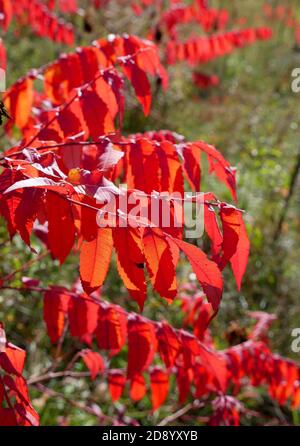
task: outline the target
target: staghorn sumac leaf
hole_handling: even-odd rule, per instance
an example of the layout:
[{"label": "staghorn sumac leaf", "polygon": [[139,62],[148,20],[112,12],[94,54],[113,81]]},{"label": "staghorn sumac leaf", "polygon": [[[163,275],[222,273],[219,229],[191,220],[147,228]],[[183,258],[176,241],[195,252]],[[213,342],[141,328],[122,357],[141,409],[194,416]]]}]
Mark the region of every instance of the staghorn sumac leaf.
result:
[{"label": "staghorn sumac leaf", "polygon": [[86,349],[82,351],[81,350],[80,355],[88,369],[89,369],[91,375],[91,379],[94,380],[96,379],[97,375],[101,374],[104,371],[105,367],[104,361],[101,355],[97,352],[87,349]]},{"label": "staghorn sumac leaf", "polygon": [[34,97],[33,84],[32,79],[28,78],[24,78],[12,86],[5,94],[4,99],[4,103],[8,112],[16,126],[21,129],[25,127],[28,123],[32,105]]},{"label": "staghorn sumac leaf", "polygon": [[165,401],[167,397],[169,390],[169,377],[168,373],[159,367],[156,367],[150,370],[150,377],[151,397],[153,412],[160,408]]},{"label": "staghorn sumac leaf", "polygon": [[127,319],[125,314],[123,310],[119,307],[115,305],[114,306],[110,305],[102,304],[99,308],[97,329],[96,334],[97,342],[99,347],[109,351],[113,355],[119,352],[125,343],[127,338]]},{"label": "staghorn sumac leaf", "polygon": [[[85,291],[89,294],[100,287],[103,283],[106,277],[111,259],[113,245],[112,232],[112,228],[98,228],[96,237],[90,241],[83,241],[80,250],[80,276],[82,285]],[[94,218],[96,218],[95,212],[93,212]]]},{"label": "staghorn sumac leaf", "polygon": [[125,59],[121,66],[124,73],[131,83],[135,91],[136,96],[138,100],[141,104],[143,108],[143,111],[146,116],[149,114],[151,106],[151,89],[149,81],[145,73],[137,64],[136,57],[128,60]]},{"label": "staghorn sumac leaf", "polygon": [[97,324],[98,316],[98,310],[99,304],[91,299],[83,294],[79,296],[71,296],[69,302],[68,313],[68,317],[71,335],[80,339],[88,343],[92,342],[91,341],[91,335],[95,332]]},{"label": "staghorn sumac leaf", "polygon": [[212,305],[214,310],[217,311],[221,300],[223,287],[222,275],[216,263],[210,261],[201,249],[193,245],[187,243],[181,240],[169,237],[170,243],[175,243],[184,253],[187,257],[206,295],[208,300]]},{"label": "staghorn sumac leaf", "polygon": [[130,397],[132,401],[139,401],[143,399],[146,394],[146,385],[145,380],[143,375],[139,374],[137,374],[131,379],[130,386]]},{"label": "staghorn sumac leaf", "polygon": [[156,351],[157,343],[153,325],[139,316],[133,316],[128,319],[128,358],[127,377],[130,379],[144,371],[150,364]]},{"label": "staghorn sumac leaf", "polygon": [[44,297],[44,320],[46,324],[48,334],[52,343],[55,344],[60,338],[63,332],[65,323],[65,316],[68,310],[70,296],[65,289],[57,287],[52,287],[50,290],[45,292]]},{"label": "staghorn sumac leaf", "polygon": [[230,259],[231,267],[232,268],[237,285],[239,291],[241,288],[242,281],[246,270],[250,251],[250,243],[246,229],[242,216],[241,212],[239,215],[240,221],[240,227],[239,238],[235,253],[233,255]]},{"label": "staghorn sumac leaf", "polygon": [[181,344],[179,339],[174,329],[170,325],[165,322],[160,322],[156,327],[156,335],[158,343],[158,350],[161,357],[164,362],[166,367],[169,368],[173,366],[181,348]]},{"label": "staghorn sumac leaf", "polygon": [[118,271],[126,287],[133,298],[138,304],[141,310],[143,309],[145,298],[146,300],[146,287],[144,271],[144,258],[141,234],[138,228],[128,227],[126,228],[118,227],[113,229],[113,238],[114,244],[117,254],[117,261]]},{"label": "staghorn sumac leaf", "polygon": [[153,287],[161,296],[171,300],[174,299],[177,293],[177,288],[175,272],[175,261],[173,258],[172,252],[167,240],[160,231],[154,228],[145,228],[143,236],[143,241],[144,251],[147,267]]},{"label": "staghorn sumac leaf", "polygon": [[123,371],[115,369],[111,369],[108,373],[108,383],[112,401],[114,402],[118,400],[119,400],[123,393],[126,381],[126,377]]},{"label": "staghorn sumac leaf", "polygon": [[8,343],[6,346],[5,351],[0,353],[0,365],[7,373],[16,375],[20,376],[23,371],[26,354],[25,351],[12,344]]},{"label": "staghorn sumac leaf", "polygon": [[52,255],[59,260],[62,265],[73,247],[75,239],[75,228],[71,205],[68,201],[54,192],[48,191],[46,199],[48,226],[48,244]]},{"label": "staghorn sumac leaf", "polygon": [[218,262],[219,266],[221,270],[225,267],[236,251],[239,240],[239,237],[241,225],[240,211],[233,207],[226,205],[222,205],[220,211],[220,215],[222,223],[223,233],[222,251],[222,256]]}]

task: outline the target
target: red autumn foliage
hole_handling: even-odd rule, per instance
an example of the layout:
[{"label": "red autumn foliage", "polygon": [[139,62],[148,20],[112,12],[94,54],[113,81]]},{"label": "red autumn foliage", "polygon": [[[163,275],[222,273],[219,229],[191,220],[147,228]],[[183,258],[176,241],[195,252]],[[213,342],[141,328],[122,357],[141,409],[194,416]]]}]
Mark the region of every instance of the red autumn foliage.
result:
[{"label": "red autumn foliage", "polygon": [[[231,267],[239,290],[246,269],[250,247],[242,211],[238,206],[236,171],[216,148],[203,141],[187,142],[182,136],[166,130],[123,135],[122,126],[125,107],[125,86],[127,82],[146,117],[151,111],[153,80],[167,88],[168,75],[159,58],[159,50],[153,42],[131,35],[111,36],[59,57],[52,63],[30,72],[10,87],[4,96],[4,102],[11,119],[4,129],[9,137],[15,127],[21,132],[22,140],[4,152],[0,177],[0,213],[5,220],[10,238],[18,234],[30,248],[33,233],[46,245],[53,258],[62,265],[70,255],[78,253],[80,281],[71,290],[58,286],[40,287],[36,279],[24,277],[22,283],[25,290],[39,292],[43,297],[45,327],[52,344],[60,344],[65,332],[82,344],[64,372],[68,373],[80,357],[89,371],[91,380],[102,379],[107,381],[112,401],[117,401],[128,387],[131,401],[139,401],[149,395],[154,412],[167,401],[173,379],[177,384],[178,401],[181,405],[189,398],[202,399],[210,409],[209,425],[238,425],[246,408],[237,400],[240,390],[249,386],[266,388],[271,398],[281,405],[288,404],[293,408],[300,407],[300,365],[271,352],[268,339],[268,330],[275,316],[257,312],[250,314],[257,322],[252,331],[239,343],[221,350],[216,347],[209,325],[219,309],[223,290],[222,272],[227,265]],[[186,60],[191,65],[202,64],[254,43],[271,38],[272,32],[268,27],[227,30],[228,11],[209,8],[206,1],[199,0],[186,7],[176,5],[162,14],[154,38],[165,28],[167,36],[165,51],[169,65]],[[23,374],[25,352],[8,343],[1,324],[0,332],[0,425],[39,425],[39,418],[32,406]],[[76,0],[53,2],[0,0],[1,23],[5,32],[14,18],[21,25],[30,26],[36,35],[70,45],[74,44],[74,29],[56,16],[56,10],[64,14],[76,13],[78,6]],[[184,315],[183,328],[175,328],[165,320],[155,321],[100,298],[99,288],[104,285],[114,253],[119,276],[142,312],[148,293],[148,285],[170,304],[178,297]],[[177,212],[182,214],[185,201],[195,205],[203,199],[204,231],[211,248],[207,255],[199,244],[184,241],[183,228],[175,225]],[[126,200],[130,194],[143,197],[149,210],[153,198],[162,205],[168,200],[171,223],[168,227],[148,216],[143,219],[121,211],[122,200]],[[222,202],[212,193],[202,193],[203,156],[210,170],[230,193],[233,203]],[[201,287],[187,284],[184,292],[178,288],[176,272],[183,253]],[[99,222],[103,205],[113,195],[119,208],[110,217],[117,221],[113,227],[100,227]],[[200,24],[206,34],[181,41],[176,27],[192,22]],[[194,72],[194,81],[201,89],[216,85],[219,78]],[[126,368],[111,368],[111,358],[126,354]],[[157,5],[154,1],[144,0],[131,5],[139,15],[145,7]],[[0,45],[0,65],[5,68],[5,51]],[[180,201],[177,194],[183,197],[187,183],[192,192]],[[172,197],[167,200],[159,194],[166,192]],[[97,9],[106,2],[93,1]],[[126,183],[125,192],[116,186]]]}]

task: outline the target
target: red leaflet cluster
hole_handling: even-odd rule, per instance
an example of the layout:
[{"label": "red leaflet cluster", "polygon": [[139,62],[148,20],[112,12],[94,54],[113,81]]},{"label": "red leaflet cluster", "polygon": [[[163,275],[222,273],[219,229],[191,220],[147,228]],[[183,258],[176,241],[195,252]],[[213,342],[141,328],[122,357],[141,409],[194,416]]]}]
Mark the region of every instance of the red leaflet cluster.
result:
[{"label": "red leaflet cluster", "polygon": [[271,352],[264,342],[250,340],[230,348],[223,353],[226,359],[228,372],[228,377],[227,386],[233,386],[233,391],[236,395],[241,387],[244,378],[247,377],[253,387],[266,386],[272,399],[276,400],[281,405],[290,404],[294,410],[300,407],[300,369],[299,364],[275,354]]},{"label": "red leaflet cluster", "polygon": [[[19,152],[14,149],[8,152],[6,158],[7,167],[1,175],[1,188],[0,211],[6,220],[12,237],[17,231],[29,246],[30,238],[36,219],[41,223],[48,221],[48,234],[47,245],[53,256],[63,263],[78,239],[80,248],[80,274],[83,287],[88,294],[99,288],[105,280],[113,248],[117,251],[118,271],[129,292],[142,309],[146,296],[145,273],[147,269],[153,287],[159,294],[169,300],[175,298],[177,291],[175,273],[180,251],[185,254],[215,311],[219,305],[222,293],[222,283],[221,270],[230,262],[239,288],[246,268],[249,250],[249,243],[240,209],[217,200],[213,194],[193,195],[178,202],[170,196],[167,211],[172,218],[175,211],[182,214],[184,224],[184,200],[194,202],[203,197],[205,231],[211,242],[211,260],[197,247],[182,241],[183,226],[177,227],[172,219],[167,227],[159,220],[153,220],[149,211],[147,221],[136,218],[134,226],[130,218],[130,206],[125,215],[117,216],[122,200],[129,203],[128,195],[143,196],[149,207],[156,193],[165,192],[171,194],[178,193],[184,198],[184,177],[188,180],[193,191],[200,191],[201,164],[200,159],[202,153],[206,155],[212,172],[224,183],[236,200],[235,172],[215,148],[203,142],[186,143],[183,138],[167,132],[130,136],[119,141],[105,137],[96,144],[78,143],[73,142],[58,144],[38,141]],[[100,228],[95,216],[102,206],[99,202],[109,193],[115,194],[117,206],[114,210],[116,220],[111,227]],[[127,184],[128,190],[122,194],[112,181],[118,179]],[[171,143],[177,138],[180,143]]]},{"label": "red leaflet cluster", "polygon": [[58,9],[61,13],[66,14],[72,14],[76,13],[78,9],[77,0],[58,0]]},{"label": "red leaflet cluster", "polygon": [[[39,134],[39,139],[57,141],[61,141],[76,136],[84,141],[90,137],[95,139],[101,135],[114,131],[114,120],[118,115],[118,123],[122,121],[124,106],[124,101],[122,89],[123,83],[121,75],[114,67],[117,63],[122,73],[131,83],[135,91],[137,99],[141,104],[145,114],[149,113],[151,102],[151,89],[147,75],[160,77],[165,88],[167,84],[167,74],[160,63],[156,47],[150,41],[145,41],[134,36],[110,36],[108,40],[104,39],[96,41],[93,46],[79,48],[76,52],[61,56],[57,61],[29,74],[26,78],[21,79],[6,92],[4,99],[5,104],[11,115],[15,124],[22,130],[25,137],[30,140],[36,132],[37,126],[44,127]],[[44,90],[41,94],[34,90],[34,80],[42,78]]]},{"label": "red leaflet cluster", "polygon": [[[99,348],[108,351],[110,356],[118,354],[127,342],[128,348],[128,362],[126,372],[122,370],[107,370],[108,380],[112,398],[115,402],[121,395],[127,381],[130,386],[130,396],[136,401],[144,397],[146,390],[143,372],[150,372],[152,400],[154,410],[158,408],[164,401],[168,394],[170,373],[175,373],[180,384],[186,370],[195,375],[195,380],[200,379],[197,374],[201,372],[201,378],[206,377],[206,382],[198,383],[198,396],[202,385],[204,391],[216,392],[225,390],[226,369],[225,362],[218,353],[212,351],[191,334],[183,330],[175,330],[166,322],[155,322],[133,313],[128,313],[119,306],[98,300],[75,292],[71,293],[62,288],[53,287],[44,295],[44,317],[49,335],[52,342],[57,342],[62,334],[66,315],[69,322],[69,328],[71,335],[90,345],[95,336]],[[96,356],[85,350],[81,355],[94,377],[99,373],[103,372],[103,362]],[[150,367],[158,354],[165,367]],[[182,402],[187,396],[184,389],[179,386],[179,397]]]},{"label": "red leaflet cluster", "polygon": [[55,14],[40,0],[0,0],[0,10],[2,26],[5,31],[7,30],[12,19],[15,17],[19,26],[30,26],[35,34],[41,37],[46,37],[56,42],[72,46],[74,43],[74,30],[72,25],[67,23]]},{"label": "red leaflet cluster", "polygon": [[291,6],[280,5],[272,7],[270,4],[265,4],[263,8],[264,14],[267,19],[273,21],[277,21],[283,24],[288,28],[292,29],[295,34],[296,43],[300,46],[300,23],[297,17],[296,13]]},{"label": "red leaflet cluster", "polygon": [[[47,244],[53,256],[63,263],[78,239],[80,250],[80,273],[83,287],[88,294],[102,285],[107,273],[113,247],[117,253],[119,273],[131,295],[142,309],[146,296],[145,268],[147,269],[154,289],[162,296],[169,300],[176,296],[175,272],[181,250],[187,256],[209,300],[216,312],[222,295],[222,280],[220,271],[230,261],[239,287],[247,264],[249,243],[240,211],[217,200],[213,194],[205,195],[205,229],[212,244],[212,261],[200,249],[181,241],[183,226],[175,227],[176,210],[183,215],[184,178],[188,180],[193,191],[200,192],[201,166],[201,153],[206,155],[211,173],[224,183],[236,201],[235,171],[215,148],[203,142],[187,143],[183,137],[167,132],[154,132],[122,138],[118,135],[109,135],[115,128],[114,120],[122,121],[124,102],[121,89],[123,80],[113,66],[118,62],[124,74],[131,82],[146,114],[150,111],[151,93],[147,74],[160,76],[166,81],[165,72],[160,64],[154,45],[133,36],[112,36],[107,40],[96,41],[95,46],[82,48],[14,84],[4,97],[5,104],[15,123],[23,132],[26,139],[18,146],[7,151],[2,179],[0,211],[6,220],[12,237],[17,231],[28,245],[35,221],[48,222],[48,235]],[[120,202],[131,193],[142,194],[150,203],[154,193],[180,193],[181,201],[168,200],[172,220],[167,228],[159,221],[150,220],[134,225],[128,219],[128,211],[118,216],[118,223],[126,221],[129,228],[120,223],[112,228],[99,228],[95,215],[102,206],[101,202],[109,194],[115,195],[118,206],[113,213],[118,214]],[[44,82],[43,100],[33,88],[33,78],[42,74]],[[126,183],[128,191],[121,194],[114,185],[115,181]],[[200,197],[196,193],[189,198],[191,203],[196,202]],[[166,276],[161,264],[168,265]],[[223,228],[220,232],[217,215]],[[41,126],[39,132],[34,131],[37,125]],[[32,110],[39,112],[32,116]]]},{"label": "red leaflet cluster", "polygon": [[[62,288],[53,287],[44,294],[44,316],[51,342],[57,342],[62,334],[66,317],[68,317],[70,334],[91,345],[94,337],[100,349],[108,351],[110,357],[118,354],[127,342],[128,349],[128,361],[127,370],[113,369],[105,369],[103,361],[99,353],[84,349],[80,354],[92,374],[93,380],[99,373],[107,376],[113,402],[120,398],[127,382],[129,384],[131,400],[138,401],[146,395],[145,377],[149,372],[151,396],[154,410],[160,407],[168,396],[170,374],[175,374],[178,388],[179,402],[184,403],[194,386],[193,398],[206,398],[212,394],[220,394],[213,402],[213,415],[209,423],[213,425],[222,424],[238,425],[239,416],[244,410],[243,406],[232,396],[225,393],[238,394],[243,386],[250,384],[254,387],[266,386],[272,399],[276,400],[280,405],[291,404],[294,409],[300,407],[300,368],[298,364],[272,353],[264,341],[257,337],[220,352],[216,351],[210,338],[205,331],[212,313],[210,305],[203,302],[202,296],[196,297],[189,295],[184,298],[184,310],[188,318],[193,320],[194,335],[183,329],[175,329],[165,321],[155,322],[133,313],[128,313],[120,307],[76,292],[70,292]],[[262,313],[253,315],[259,319],[250,336],[266,331],[273,316]],[[159,359],[163,362],[164,366],[150,366]],[[188,298],[192,299],[187,309]]]},{"label": "red leaflet cluster", "polygon": [[168,64],[174,64],[178,62],[187,61],[190,65],[194,65],[198,63],[202,64],[222,56],[232,53],[235,49],[254,44],[258,40],[269,40],[272,36],[272,32],[270,28],[264,27],[259,28],[251,28],[242,30],[230,31],[218,34],[214,34],[210,36],[193,37],[184,42],[180,42],[175,40],[170,40],[167,44],[166,53]]},{"label": "red leaflet cluster", "polygon": [[39,417],[32,406],[29,397],[27,384],[22,375],[26,355],[24,351],[12,344],[7,342],[5,332],[0,322],[0,426],[35,426],[39,425]]},{"label": "red leaflet cluster", "polygon": [[210,418],[209,423],[210,426],[239,426],[240,422],[240,414],[245,411],[244,406],[235,398],[231,396],[227,395],[221,395],[213,400],[212,404],[213,414]]},{"label": "red leaflet cluster", "polygon": [[221,8],[220,10],[203,6],[202,2],[196,1],[187,6],[184,6],[180,4],[174,6],[162,13],[159,25],[164,27],[171,38],[178,38],[178,33],[177,29],[178,25],[182,25],[190,23],[199,23],[205,32],[218,31],[224,30],[229,20],[229,15],[227,10]]}]

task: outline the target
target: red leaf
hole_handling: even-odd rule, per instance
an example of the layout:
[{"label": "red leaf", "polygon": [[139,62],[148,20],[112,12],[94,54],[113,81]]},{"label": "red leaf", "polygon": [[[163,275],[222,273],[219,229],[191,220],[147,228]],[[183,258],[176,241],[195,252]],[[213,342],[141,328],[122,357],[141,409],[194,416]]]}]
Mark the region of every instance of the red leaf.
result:
[{"label": "red leaf", "polygon": [[56,343],[62,335],[64,327],[65,319],[65,315],[67,312],[69,303],[70,295],[66,293],[64,289],[57,288],[53,288],[45,293],[44,298],[44,319],[47,326],[47,331],[52,343]]},{"label": "red leaf", "polygon": [[97,237],[90,241],[83,241],[80,254],[80,276],[82,285],[84,289],[88,294],[102,286],[107,274],[110,262],[113,247],[112,230],[109,228],[99,228],[97,232]]},{"label": "red leaf", "polygon": [[173,366],[181,348],[181,345],[175,331],[171,326],[164,322],[162,322],[157,325],[156,335],[158,342],[158,349],[159,353],[167,368],[169,368]]},{"label": "red leaf", "polygon": [[191,384],[190,379],[190,375],[188,371],[181,367],[177,369],[177,377],[176,375],[178,389],[179,397],[179,403],[182,404],[185,402],[190,393],[190,388]]},{"label": "red leaf", "polygon": [[139,229],[129,227],[125,228],[113,228],[113,235],[114,245],[117,252],[117,264],[119,273],[126,287],[133,298],[138,304],[141,310],[143,309],[144,302],[146,298],[146,286],[144,272],[144,257],[142,249],[142,242]]},{"label": "red leaf", "polygon": [[186,255],[203,289],[203,290],[212,306],[215,311],[218,309],[222,295],[223,287],[222,275],[218,267],[215,262],[210,261],[200,248],[177,239],[169,237],[169,240],[177,245]]},{"label": "red leaf", "polygon": [[99,305],[95,302],[91,301],[86,295],[81,295],[77,297],[71,297],[69,302],[68,315],[71,335],[78,338],[88,342],[91,336],[96,329],[98,316],[98,309]]},{"label": "red leaf", "polygon": [[71,206],[67,201],[56,194],[52,192],[47,192],[47,201],[48,231],[48,240],[49,248],[53,256],[59,260],[62,265],[73,247],[75,239],[75,229]]},{"label": "red leaf", "polygon": [[236,251],[230,260],[232,269],[234,274],[238,289],[239,291],[241,288],[242,280],[247,266],[250,249],[250,242],[247,233],[244,221],[240,213],[240,227],[239,240],[236,249]]},{"label": "red leaf", "polygon": [[167,397],[169,390],[169,379],[168,374],[159,367],[154,367],[150,372],[150,377],[151,395],[152,405],[153,411],[157,410],[165,401]]},{"label": "red leaf", "polygon": [[89,370],[91,374],[91,379],[94,380],[98,374],[102,373],[104,371],[105,367],[104,362],[102,357],[99,353],[91,351],[92,350],[85,349],[80,354],[85,364]]},{"label": "red leaf", "polygon": [[144,71],[139,68],[137,64],[136,58],[130,58],[132,59],[125,60],[122,65],[122,68],[126,77],[128,78],[132,85],[135,91],[136,96],[138,100],[141,104],[143,108],[144,113],[146,116],[149,114],[151,106],[151,89],[150,84],[146,75]]},{"label": "red leaf", "polygon": [[211,241],[211,253],[213,257],[219,254],[222,244],[223,238],[220,230],[218,224],[215,212],[213,207],[205,203],[204,210],[204,219],[205,229],[208,236]]},{"label": "red leaf", "polygon": [[184,160],[184,168],[187,179],[193,191],[200,192],[201,172],[201,164],[200,166],[201,158],[201,152],[197,146],[191,145],[183,147],[182,153]]},{"label": "red leaf", "polygon": [[24,366],[25,359],[26,355],[25,351],[17,347],[12,344],[7,344],[5,351],[0,353],[0,365],[7,373],[16,375],[21,376]]},{"label": "red leaf", "polygon": [[161,231],[150,228],[145,228],[143,239],[144,251],[147,266],[152,284],[154,288],[161,296],[171,300],[174,299],[177,293],[177,288],[174,262],[171,249],[165,237],[161,233]]},{"label": "red leaf", "polygon": [[113,120],[109,112],[108,108],[106,104],[99,96],[94,90],[90,91],[85,91],[83,95],[80,100],[81,104],[82,110],[87,127],[89,131],[89,136],[95,140],[100,136],[104,134],[110,133],[114,131],[114,125]]},{"label": "red leaf", "polygon": [[235,179],[236,171],[230,165],[216,148],[202,141],[198,141],[200,142],[195,143],[202,151],[206,153],[210,167],[210,173],[215,173],[218,179],[223,182],[227,187],[229,189],[234,200],[237,201],[236,186],[236,177]]},{"label": "red leaf", "polygon": [[156,339],[153,325],[142,318],[138,316],[133,316],[128,319],[128,361],[127,376],[129,379],[145,370],[150,364],[156,350]]},{"label": "red leaf", "polygon": [[126,377],[123,371],[119,370],[109,370],[108,377],[109,390],[111,395],[112,400],[113,402],[118,400],[121,396],[123,392],[125,385],[126,381]]},{"label": "red leaf", "polygon": [[223,253],[221,258],[218,262],[219,266],[222,271],[228,262],[232,257],[236,251],[239,240],[239,237],[241,225],[241,220],[240,211],[236,210],[234,207],[222,205],[221,207],[220,214],[223,230],[223,240],[222,247]]},{"label": "red leaf", "polygon": [[99,308],[98,323],[96,332],[97,342],[99,347],[110,351],[111,354],[115,354],[119,352],[125,343],[127,336],[127,320],[123,310],[120,307],[116,306],[102,304]]},{"label": "red leaf", "polygon": [[134,401],[139,401],[145,396],[146,392],[146,384],[143,375],[138,374],[133,377],[130,384],[130,398]]}]

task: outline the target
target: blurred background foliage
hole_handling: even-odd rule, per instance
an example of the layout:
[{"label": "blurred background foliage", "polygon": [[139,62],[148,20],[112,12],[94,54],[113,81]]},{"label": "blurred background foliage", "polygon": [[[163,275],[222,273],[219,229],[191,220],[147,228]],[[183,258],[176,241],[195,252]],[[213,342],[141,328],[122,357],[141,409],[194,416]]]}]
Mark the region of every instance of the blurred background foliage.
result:
[{"label": "blurred background foliage", "polygon": [[[251,241],[251,256],[241,292],[237,291],[231,272],[225,270],[225,293],[219,314],[211,325],[219,347],[227,346],[224,334],[233,319],[242,327],[250,325],[245,311],[257,309],[275,313],[278,318],[271,331],[273,349],[299,361],[299,355],[291,353],[291,329],[300,326],[299,274],[300,262],[300,244],[299,169],[300,145],[299,133],[300,96],[291,91],[291,71],[300,65],[300,48],[296,46],[294,34],[279,23],[267,23],[262,12],[263,1],[211,1],[213,6],[227,8],[232,17],[246,17],[249,26],[272,25],[274,38],[267,42],[260,42],[204,66],[203,71],[218,75],[222,81],[219,86],[203,91],[193,86],[190,66],[184,63],[169,68],[170,86],[166,94],[156,87],[152,113],[145,119],[133,100],[128,96],[124,133],[156,129],[169,129],[183,134],[189,140],[202,139],[216,146],[238,171],[239,206],[247,212],[245,217]],[[153,415],[150,410],[150,403],[148,397],[136,404],[131,403],[126,395],[118,402],[112,405],[105,381],[74,380],[70,378],[60,382],[53,381],[47,384],[66,397],[54,399],[33,389],[34,403],[41,415],[41,423],[45,425],[70,424],[77,425],[96,424],[95,419],[77,408],[72,408],[65,399],[69,398],[99,405],[108,418],[124,413],[141,423],[154,425],[176,408],[176,394],[172,393],[164,407]],[[46,335],[42,317],[42,302],[39,293],[2,290],[0,294],[0,320],[5,321],[8,339],[27,351],[26,376],[36,375],[51,365],[56,354]],[[76,24],[77,45],[86,44],[109,33],[130,33],[145,36],[157,18],[150,7],[142,17],[135,17],[129,5],[112,0],[97,13],[83,1],[81,16],[67,18]],[[32,68],[48,63],[68,48],[35,37],[29,29],[20,31],[15,27],[4,38],[9,57],[7,81],[9,85]],[[77,260],[75,252],[62,267],[47,256],[28,267],[25,273],[16,274],[10,285],[20,287],[22,275],[40,279],[44,287],[50,284],[71,285],[78,276]],[[3,220],[0,222],[0,278],[19,268],[34,257],[17,236],[10,244]],[[177,310],[178,302],[169,307],[160,297],[149,295],[144,314],[157,320],[165,318],[179,327],[182,316]],[[129,299],[113,264],[102,293],[105,298],[131,309],[137,309]],[[284,413],[263,395],[253,408],[261,410],[268,416],[277,411],[291,422],[298,424],[298,414]],[[228,194],[210,178],[204,177],[203,190],[214,190],[222,198],[230,202]],[[64,342],[64,351],[76,351],[81,345],[67,338]],[[202,423],[196,412],[185,416],[188,424]],[[293,7],[300,20],[300,6],[298,0],[290,0],[283,3]],[[189,271],[184,263],[178,274],[184,282],[188,279]],[[126,363],[126,352],[114,360],[116,366],[123,367]],[[39,253],[43,249],[37,241],[32,244]],[[7,148],[8,142],[2,134],[2,147]],[[85,370],[81,364],[76,364],[76,370]],[[280,1],[270,1],[274,6],[279,5]],[[188,33],[196,31],[202,33],[199,29],[189,29]],[[187,31],[186,27],[182,32],[183,39]],[[255,423],[246,419],[244,424]]]}]

